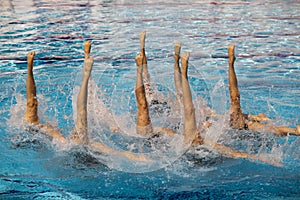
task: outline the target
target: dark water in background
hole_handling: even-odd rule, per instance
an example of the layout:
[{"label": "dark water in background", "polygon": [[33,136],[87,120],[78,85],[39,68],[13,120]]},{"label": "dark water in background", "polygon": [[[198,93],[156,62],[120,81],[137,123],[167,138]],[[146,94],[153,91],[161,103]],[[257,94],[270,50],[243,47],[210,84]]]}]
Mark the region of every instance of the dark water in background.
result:
[{"label": "dark water in background", "polygon": [[[300,4],[296,1],[247,1],[222,3],[199,1],[66,1],[2,1],[0,27],[0,75],[1,85],[0,96],[1,136],[0,199],[105,199],[109,198],[206,199],[257,199],[300,198],[299,153],[299,139],[295,137],[279,138],[264,136],[258,140],[251,138],[246,141],[234,140],[228,142],[233,146],[241,146],[247,149],[256,148],[263,153],[268,152],[283,159],[284,166],[280,168],[258,162],[240,159],[227,159],[203,148],[180,159],[168,167],[156,171],[137,174],[121,172],[106,167],[83,151],[78,150],[62,151],[55,148],[42,136],[33,136],[11,127],[8,121],[23,117],[22,110],[11,110],[25,95],[26,61],[27,52],[36,50],[34,73],[38,90],[41,115],[49,121],[58,125],[66,136],[74,124],[73,118],[72,99],[73,90],[79,79],[83,60],[82,44],[87,38],[92,40],[92,54],[95,58],[93,73],[93,79],[104,93],[111,107],[116,112],[127,113],[128,119],[135,115],[133,88],[135,75],[134,58],[139,50],[139,32],[147,30],[146,46],[152,80],[168,92],[173,91],[172,80],[173,45],[177,40],[182,42],[182,51],[191,51],[191,59],[190,80],[194,96],[201,95],[217,110],[222,113],[228,105],[226,87],[227,89],[227,46],[233,43],[236,47],[236,70],[239,82],[243,111],[256,114],[262,112],[284,124],[294,126],[300,123],[299,101],[300,97],[300,53],[299,49],[300,17]],[[119,102],[119,107],[109,101]]]}]

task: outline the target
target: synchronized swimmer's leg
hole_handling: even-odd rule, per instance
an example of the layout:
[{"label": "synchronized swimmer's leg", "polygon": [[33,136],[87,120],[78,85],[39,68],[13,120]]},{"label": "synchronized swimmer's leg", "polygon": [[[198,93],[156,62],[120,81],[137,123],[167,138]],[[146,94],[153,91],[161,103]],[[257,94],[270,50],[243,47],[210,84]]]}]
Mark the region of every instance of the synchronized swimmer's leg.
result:
[{"label": "synchronized swimmer's leg", "polygon": [[72,140],[76,142],[77,143],[87,144],[89,140],[88,141],[87,124],[87,108],[88,88],[88,82],[91,74],[93,63],[94,62],[93,58],[89,56],[90,43],[88,40],[84,45],[85,51],[85,55],[84,66],[82,76],[82,81],[79,93],[77,97],[77,119],[76,123],[72,137]]},{"label": "synchronized swimmer's leg", "polygon": [[60,132],[56,131],[54,127],[50,125],[46,124],[41,124],[39,120],[37,110],[38,112],[38,102],[36,96],[36,87],[33,74],[33,61],[35,53],[34,51],[28,54],[28,60],[27,58],[28,64],[28,71],[26,83],[26,92],[27,104],[26,113],[24,118],[25,122],[31,123],[32,124],[40,128],[40,131],[51,137],[53,139],[57,139],[61,142],[66,142],[66,140],[62,134]]},{"label": "synchronized swimmer's leg", "polygon": [[164,132],[170,135],[174,135],[176,133],[168,128],[162,127],[152,127],[151,120],[149,114],[149,110],[148,106],[153,100],[153,92],[150,83],[150,75],[148,71],[146,54],[145,53],[145,45],[146,31],[143,31],[140,35],[140,54],[136,58],[137,72],[136,83],[136,87],[135,91],[138,109],[138,113],[136,125],[136,132],[141,135],[147,137],[153,134],[153,132],[157,133]]},{"label": "synchronized swimmer's leg", "polygon": [[143,70],[143,75],[144,79],[149,79],[150,77],[150,76],[148,72],[147,63],[147,59],[145,51],[145,43],[146,35],[146,31],[144,31],[140,33],[140,54],[142,55],[143,59],[142,58]]},{"label": "synchronized swimmer's leg", "polygon": [[38,102],[36,96],[36,87],[33,74],[33,63],[35,52],[33,51],[29,53],[28,54],[27,60],[28,66],[28,70],[26,84],[26,88],[27,104],[26,113],[24,119],[27,122],[34,124],[39,124],[38,111]]},{"label": "synchronized swimmer's leg", "polygon": [[144,88],[145,86],[145,91],[147,102],[150,104],[152,102],[153,98],[153,91],[151,87],[150,81],[150,75],[148,71],[147,59],[145,51],[145,47],[146,31],[144,31],[140,33],[140,54],[142,55],[143,75],[142,73]]},{"label": "synchronized swimmer's leg", "polygon": [[[234,45],[228,46],[229,64],[229,79],[230,101],[231,99],[230,106],[230,124],[232,128],[239,129],[247,129],[251,130],[268,132],[273,133],[280,136],[285,136],[289,134],[292,135],[300,135],[300,125],[295,128],[291,128],[284,126],[277,126],[271,123],[271,120],[265,115],[261,113],[257,115],[242,114],[242,110],[240,106],[240,95],[238,89],[238,85],[234,67],[235,56],[234,55]],[[265,121],[267,123],[261,123],[261,121]]]},{"label": "synchronized swimmer's leg", "polygon": [[184,113],[184,139],[186,144],[192,142],[197,144],[201,144],[203,143],[207,145],[211,146],[215,149],[220,153],[225,156],[240,158],[248,158],[258,160],[276,165],[281,165],[274,161],[263,157],[258,155],[250,154],[242,152],[238,152],[234,150],[219,143],[214,143],[216,142],[209,139],[203,140],[197,130],[196,123],[194,106],[192,100],[192,96],[188,79],[187,71],[188,69],[188,65],[189,53],[184,53],[181,58],[182,68],[182,89],[183,93]]},{"label": "synchronized swimmer's leg", "polygon": [[[84,44],[85,54],[85,59],[83,72],[82,77],[82,82],[77,102],[77,120],[75,128],[72,137],[73,142],[81,144],[87,144],[105,153],[110,154],[117,154],[122,155],[132,160],[149,161],[143,154],[137,155],[127,151],[119,151],[112,149],[100,142],[90,141],[88,140],[87,129],[87,102],[88,82],[91,72],[93,64],[93,58],[89,57],[90,47],[90,43],[89,41]],[[53,139],[63,143],[67,143],[67,141],[63,135],[60,132],[56,131],[54,127],[48,124],[40,124],[37,113],[37,105],[38,103],[36,97],[36,88],[32,71],[33,67],[33,62],[34,52],[30,52],[28,55],[28,73],[26,85],[27,103],[27,108],[26,113],[24,119],[25,121],[34,125],[38,127],[44,133],[49,136]],[[145,97],[145,91],[144,94]]]},{"label": "synchronized swimmer's leg", "polygon": [[188,69],[188,64],[189,56],[190,56],[189,52],[187,52],[182,55],[181,59],[182,71],[182,92],[183,96],[184,114],[184,139],[185,143],[195,142],[196,143],[202,143],[202,139],[200,135],[197,130],[196,120],[195,115],[195,110],[192,99],[192,96],[188,79],[188,73],[187,75]]},{"label": "synchronized swimmer's leg", "polygon": [[176,44],[175,42],[174,49],[174,80],[176,92],[176,96],[180,103],[181,101],[182,103],[182,79],[181,70],[179,64],[180,56],[181,44],[182,43],[178,42]]},{"label": "synchronized swimmer's leg", "polygon": [[148,104],[146,99],[145,88],[143,82],[143,56],[140,54],[136,56],[137,73],[136,80],[136,86],[135,91],[137,103],[138,110],[138,114],[137,118],[136,127],[137,134],[139,134],[144,136],[148,136],[152,134],[153,130],[149,114]]},{"label": "synchronized swimmer's leg", "polygon": [[[183,54],[181,58],[182,73],[179,66],[180,52],[180,43],[176,43],[174,47],[175,53],[174,57],[175,61],[174,68],[174,78],[177,94],[182,94],[182,99],[184,107],[184,143],[194,142],[201,145],[204,142],[212,146],[224,155],[229,156],[244,158],[256,159],[276,165],[272,160],[268,160],[263,157],[236,151],[221,144],[207,140],[203,141],[197,130],[195,115],[195,109],[192,100],[192,96],[187,74],[188,68],[189,53]],[[288,135],[286,134],[300,135],[300,126],[293,128],[283,126],[281,127],[272,126],[272,124],[266,124],[260,123],[260,120],[270,120],[265,115],[261,114],[256,116],[248,115],[243,115],[240,106],[240,96],[235,72],[234,71],[234,47],[233,45],[228,48],[229,60],[229,85],[231,101],[230,106],[231,116],[230,120],[232,128],[242,129],[246,128],[246,124],[250,130],[262,130],[280,135]],[[84,45],[84,54],[85,58],[81,85],[77,100],[77,120],[71,140],[81,144],[88,144],[107,153],[115,153],[123,155],[133,160],[147,160],[144,155],[135,155],[129,152],[121,152],[110,148],[99,142],[89,141],[87,130],[87,102],[88,82],[90,77],[94,59],[90,57],[91,42],[87,41]],[[137,72],[135,93],[136,95],[138,110],[138,115],[136,124],[137,133],[144,136],[149,136],[153,133],[153,128],[151,123],[143,78],[148,78],[147,61],[144,48],[145,32],[141,33],[141,52],[136,58]],[[38,110],[38,102],[36,98],[36,87],[33,74],[33,61],[35,52],[30,52],[27,59],[28,65],[28,71],[26,84],[27,106],[24,120],[38,127],[49,136],[62,142],[67,142],[62,134],[55,130],[55,128],[47,124],[40,124],[37,112]],[[159,127],[161,131],[170,132],[169,134],[174,134],[173,131],[163,127]]]},{"label": "synchronized swimmer's leg", "polygon": [[232,128],[239,129],[243,129],[245,128],[245,124],[244,117],[242,113],[242,110],[240,106],[240,94],[238,88],[238,84],[234,68],[235,55],[234,54],[234,45],[232,45],[228,47],[229,62],[229,69],[228,76],[230,95],[230,125]]}]

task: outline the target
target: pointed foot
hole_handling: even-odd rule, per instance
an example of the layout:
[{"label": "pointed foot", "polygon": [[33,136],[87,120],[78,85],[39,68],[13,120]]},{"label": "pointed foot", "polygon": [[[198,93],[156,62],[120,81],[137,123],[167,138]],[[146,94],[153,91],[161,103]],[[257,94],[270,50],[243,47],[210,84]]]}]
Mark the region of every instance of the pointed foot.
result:
[{"label": "pointed foot", "polygon": [[84,52],[85,58],[88,58],[90,55],[91,45],[91,41],[89,40],[85,42],[83,46],[84,46]]},{"label": "pointed foot", "polygon": [[190,52],[186,52],[182,54],[181,58],[182,66],[182,70],[185,71],[187,70],[188,66],[188,61],[190,56]]},{"label": "pointed foot", "polygon": [[181,42],[176,42],[174,46],[174,50],[176,56],[177,54],[179,57],[181,48]]}]

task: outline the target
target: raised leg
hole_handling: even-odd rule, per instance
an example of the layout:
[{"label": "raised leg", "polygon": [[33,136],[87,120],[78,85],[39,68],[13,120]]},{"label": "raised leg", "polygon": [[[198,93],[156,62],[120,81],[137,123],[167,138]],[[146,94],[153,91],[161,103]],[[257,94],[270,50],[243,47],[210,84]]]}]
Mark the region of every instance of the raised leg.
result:
[{"label": "raised leg", "polygon": [[240,106],[240,94],[238,88],[238,84],[234,68],[235,55],[234,54],[234,45],[232,45],[228,47],[229,62],[229,70],[228,77],[229,81],[230,99],[230,125],[232,128],[239,129],[244,129],[245,127],[244,117],[242,113],[242,110]]},{"label": "raised leg", "polygon": [[38,111],[38,102],[36,96],[36,87],[33,74],[33,63],[35,52],[33,51],[29,53],[28,54],[27,60],[28,66],[28,70],[26,84],[26,90],[27,102],[27,106],[25,115],[24,120],[27,122],[34,124],[39,124]]},{"label": "raised leg", "polygon": [[33,61],[35,53],[34,51],[33,51],[28,54],[27,63],[28,61],[28,71],[26,83],[26,87],[27,105],[26,111],[24,119],[25,121],[34,125],[40,128],[40,131],[47,135],[51,137],[51,139],[56,139],[64,144],[66,141],[64,137],[60,132],[56,131],[54,127],[50,125],[46,124],[40,124],[37,111],[38,111],[38,102],[36,96],[36,87],[33,74]]},{"label": "raised leg", "polygon": [[90,57],[85,59],[84,63],[84,67],[82,75],[82,82],[79,93],[77,99],[77,119],[75,127],[73,132],[72,139],[74,141],[77,143],[87,144],[88,143],[87,122],[87,101],[88,87],[88,83],[90,76],[92,68],[94,62],[92,57]]},{"label": "raised leg", "polygon": [[144,31],[140,33],[140,54],[141,54],[143,58],[142,57],[143,73],[143,83],[145,88],[146,98],[149,104],[153,99],[153,93],[150,82],[150,75],[148,71],[147,60],[147,58],[145,52],[145,47],[146,31]]},{"label": "raised leg", "polygon": [[174,58],[174,80],[176,92],[177,99],[181,102],[182,102],[182,77],[180,68],[179,63],[180,56],[181,44],[180,42],[176,42],[174,46],[174,53],[175,51]]},{"label": "raised leg", "polygon": [[200,135],[197,130],[196,120],[195,115],[195,109],[192,100],[192,96],[188,79],[188,74],[187,76],[188,68],[188,62],[190,54],[188,52],[183,54],[181,58],[182,72],[182,91],[183,95],[184,115],[184,139],[185,143],[195,142],[196,143],[202,143],[202,139]]},{"label": "raised leg", "polygon": [[146,99],[145,88],[143,82],[143,58],[142,54],[140,54],[136,56],[137,73],[136,82],[136,87],[135,91],[137,103],[138,110],[138,114],[137,118],[136,127],[137,134],[139,134],[144,136],[148,136],[152,134],[153,130],[150,119],[149,114],[148,104]]}]

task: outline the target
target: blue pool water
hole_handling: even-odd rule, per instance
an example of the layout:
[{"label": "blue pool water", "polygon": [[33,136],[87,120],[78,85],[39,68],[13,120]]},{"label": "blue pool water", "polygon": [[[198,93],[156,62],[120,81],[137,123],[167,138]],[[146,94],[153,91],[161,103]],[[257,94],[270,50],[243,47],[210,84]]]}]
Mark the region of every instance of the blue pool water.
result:
[{"label": "blue pool water", "polygon": [[[42,120],[55,125],[67,137],[74,124],[74,101],[78,90],[83,62],[83,42],[89,38],[92,42],[92,55],[96,58],[92,74],[94,95],[90,104],[101,109],[103,105],[113,111],[116,120],[126,135],[111,134],[105,126],[98,126],[105,119],[98,116],[95,111],[89,113],[92,137],[116,148],[134,148],[135,143],[139,144],[140,138],[131,137],[136,115],[136,109],[134,93],[135,71],[135,63],[134,58],[139,51],[139,33],[147,30],[146,51],[152,80],[156,85],[157,90],[167,98],[174,98],[173,73],[173,44],[178,41],[182,41],[182,51],[191,51],[189,76],[196,107],[200,96],[204,99],[206,103],[219,113],[224,114],[228,108],[227,69],[227,45],[236,44],[236,71],[238,78],[243,112],[255,114],[263,112],[275,120],[278,125],[284,124],[293,127],[300,123],[300,14],[300,4],[297,0],[283,1],[276,0],[262,1],[142,1],[138,0],[126,1],[91,1],[0,0],[0,78],[1,82],[0,99],[0,140],[1,144],[0,159],[0,199],[219,199],[300,199],[300,139],[294,136],[279,138],[269,134],[243,131],[237,132],[223,130],[224,122],[210,130],[211,137],[222,138],[223,143],[236,149],[260,155],[267,155],[282,163],[281,167],[246,159],[232,159],[223,157],[207,147],[199,147],[184,154],[171,152],[181,152],[186,149],[174,146],[164,151],[164,146],[159,146],[156,152],[146,152],[151,156],[155,155],[156,160],[147,168],[123,161],[119,158],[99,156],[82,147],[72,148],[59,146],[50,142],[44,135],[24,132],[22,120],[25,109],[26,56],[29,51],[36,50],[34,74],[37,86],[39,105],[39,114]],[[153,124],[169,126],[173,121],[162,113],[151,112]]]}]

